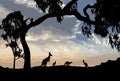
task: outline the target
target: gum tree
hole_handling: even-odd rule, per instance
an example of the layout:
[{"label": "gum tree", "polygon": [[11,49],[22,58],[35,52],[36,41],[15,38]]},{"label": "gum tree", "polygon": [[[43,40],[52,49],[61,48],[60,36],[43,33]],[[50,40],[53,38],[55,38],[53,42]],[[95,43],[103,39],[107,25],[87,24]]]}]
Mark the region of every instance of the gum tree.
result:
[{"label": "gum tree", "polygon": [[1,27],[4,31],[3,35],[2,33],[2,38],[7,42],[6,47],[10,47],[12,50],[14,58],[13,65],[14,70],[15,68],[15,62],[18,58],[23,57],[22,53],[21,55],[22,49],[20,49],[19,44],[19,40],[20,34],[19,30],[21,26],[20,27],[22,19],[22,18],[23,17],[19,16],[20,12],[13,12],[15,13],[10,13],[2,22],[2,27]]}]

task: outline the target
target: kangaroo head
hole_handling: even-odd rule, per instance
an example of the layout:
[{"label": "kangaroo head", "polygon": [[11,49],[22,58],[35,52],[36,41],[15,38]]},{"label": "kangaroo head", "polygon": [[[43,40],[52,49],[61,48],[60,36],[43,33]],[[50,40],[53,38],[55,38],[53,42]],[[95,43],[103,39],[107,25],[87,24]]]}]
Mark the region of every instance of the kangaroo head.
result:
[{"label": "kangaroo head", "polygon": [[53,56],[52,55],[49,51],[49,56]]},{"label": "kangaroo head", "polygon": [[83,62],[86,62],[84,60],[83,58]]}]

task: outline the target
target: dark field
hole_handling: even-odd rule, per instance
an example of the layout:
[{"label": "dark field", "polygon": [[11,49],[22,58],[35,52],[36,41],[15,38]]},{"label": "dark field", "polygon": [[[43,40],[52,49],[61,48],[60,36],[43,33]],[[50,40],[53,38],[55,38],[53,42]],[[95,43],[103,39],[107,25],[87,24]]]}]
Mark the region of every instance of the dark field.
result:
[{"label": "dark field", "polygon": [[49,67],[38,67],[40,66],[32,67],[32,68],[28,70],[20,69],[12,69],[0,67],[0,79],[1,79],[0,81],[7,81],[5,80],[10,81],[32,81],[30,80],[35,81],[66,81],[64,80],[69,81],[67,80],[71,81],[75,81],[77,80],[82,81],[80,80],[85,81],[109,81],[107,80],[114,81],[119,81],[120,77],[119,78],[120,68],[120,58],[116,59],[118,60],[113,61],[109,60],[105,63],[100,63],[102,64],[98,66],[85,68],[85,67],[66,66],[57,66],[51,67],[53,66]]}]

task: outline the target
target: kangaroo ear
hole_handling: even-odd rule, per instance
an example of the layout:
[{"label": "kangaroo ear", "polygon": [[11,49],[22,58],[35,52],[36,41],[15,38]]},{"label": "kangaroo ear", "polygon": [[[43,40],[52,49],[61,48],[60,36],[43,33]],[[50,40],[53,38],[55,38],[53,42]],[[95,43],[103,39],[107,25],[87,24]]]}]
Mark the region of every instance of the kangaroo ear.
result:
[{"label": "kangaroo ear", "polygon": [[51,52],[49,52],[49,55],[52,56]]},{"label": "kangaroo ear", "polygon": [[48,53],[51,54],[51,52]]}]

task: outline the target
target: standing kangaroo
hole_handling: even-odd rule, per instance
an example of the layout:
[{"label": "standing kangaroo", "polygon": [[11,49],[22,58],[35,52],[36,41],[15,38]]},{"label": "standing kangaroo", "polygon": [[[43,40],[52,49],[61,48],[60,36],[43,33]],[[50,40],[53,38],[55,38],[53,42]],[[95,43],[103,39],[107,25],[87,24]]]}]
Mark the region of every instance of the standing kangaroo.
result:
[{"label": "standing kangaroo", "polygon": [[85,67],[88,67],[88,65],[83,59],[83,65],[84,63]]},{"label": "standing kangaroo", "polygon": [[47,57],[44,59],[43,60],[41,66],[46,66],[48,61],[49,62],[50,62],[50,58],[52,55],[50,52],[49,53],[48,57]]}]

